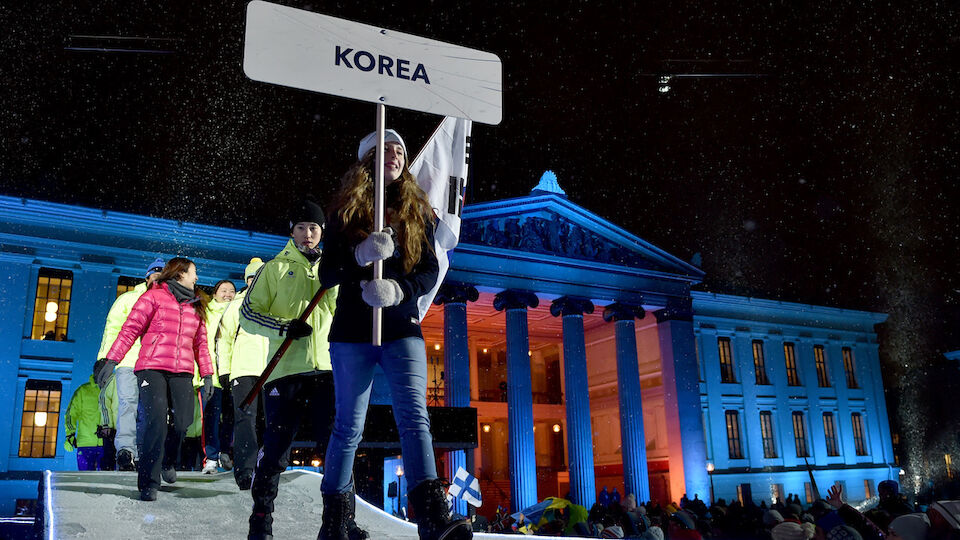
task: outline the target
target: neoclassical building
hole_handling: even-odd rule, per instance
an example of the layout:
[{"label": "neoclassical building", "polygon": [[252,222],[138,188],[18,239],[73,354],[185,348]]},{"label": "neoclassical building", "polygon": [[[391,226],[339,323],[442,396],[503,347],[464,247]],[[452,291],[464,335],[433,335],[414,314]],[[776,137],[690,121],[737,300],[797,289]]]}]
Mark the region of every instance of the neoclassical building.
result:
[{"label": "neoclassical building", "polygon": [[[428,353],[429,405],[475,411],[475,443],[446,446],[441,458],[449,475],[461,465],[480,477],[486,515],[500,503],[517,511],[547,496],[569,496],[589,507],[603,486],[661,502],[682,497],[764,500],[794,492],[812,501],[811,473],[822,493],[830,483],[842,482],[850,500],[869,499],[882,479],[897,478],[880,375],[875,326],[886,318],[881,314],[693,291],[703,277],[703,271],[569,201],[550,174],[528,196],[465,206],[461,236],[443,286],[422,324]],[[228,277],[240,285],[242,268],[251,256],[272,257],[286,240],[277,236],[0,196],[0,380],[9,391],[0,396],[0,415],[12,418],[9,430],[0,430],[0,493],[0,515],[36,497],[37,470],[76,468],[74,456],[63,452],[62,412],[74,389],[88,379],[106,314],[117,294],[135,282],[153,257],[181,254],[197,261],[202,285]],[[381,483],[399,480],[385,460],[378,454]],[[382,387],[373,393],[373,403],[390,403]]]}]

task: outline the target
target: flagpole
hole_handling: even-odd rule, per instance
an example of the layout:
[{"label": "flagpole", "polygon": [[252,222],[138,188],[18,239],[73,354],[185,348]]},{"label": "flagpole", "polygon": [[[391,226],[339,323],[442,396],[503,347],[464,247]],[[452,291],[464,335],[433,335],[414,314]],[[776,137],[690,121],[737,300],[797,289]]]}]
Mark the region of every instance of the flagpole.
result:
[{"label": "flagpole", "polygon": [[[385,121],[385,105],[378,102],[376,122],[377,144],[375,165],[374,208],[374,219],[373,232],[378,232],[384,230],[384,143]],[[373,306],[372,329],[372,345],[380,346],[382,342],[382,308]],[[377,280],[383,278],[383,260],[376,260],[373,264],[373,278]]]}]

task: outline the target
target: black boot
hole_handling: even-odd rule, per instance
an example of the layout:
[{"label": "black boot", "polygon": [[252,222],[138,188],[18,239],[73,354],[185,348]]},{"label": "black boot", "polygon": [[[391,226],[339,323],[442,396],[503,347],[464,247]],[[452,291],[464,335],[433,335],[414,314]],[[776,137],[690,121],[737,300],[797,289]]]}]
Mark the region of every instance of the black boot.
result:
[{"label": "black boot", "polygon": [[413,508],[418,526],[420,540],[469,540],[473,539],[472,528],[467,519],[454,519],[451,515],[444,491],[442,481],[437,479],[422,482],[409,492],[408,496]]},{"label": "black boot", "polygon": [[272,540],[272,524],[273,520],[271,514],[254,512],[249,519],[248,540]]},{"label": "black boot", "polygon": [[349,540],[347,525],[347,516],[353,521],[354,494],[350,493],[341,493],[329,494],[323,493],[322,497],[323,501],[322,524],[316,540]]},{"label": "black boot", "polygon": [[352,490],[348,495],[347,500],[347,511],[344,517],[348,538],[348,540],[365,540],[369,538],[369,534],[358,526],[355,519],[356,494]]}]

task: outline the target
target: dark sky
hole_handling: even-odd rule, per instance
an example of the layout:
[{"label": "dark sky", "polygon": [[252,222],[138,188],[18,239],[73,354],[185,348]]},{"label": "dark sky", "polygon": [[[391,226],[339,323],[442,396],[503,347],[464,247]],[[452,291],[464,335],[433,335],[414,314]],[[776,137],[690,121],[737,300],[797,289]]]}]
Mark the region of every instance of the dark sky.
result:
[{"label": "dark sky", "polygon": [[[891,313],[886,348],[895,357],[960,348],[960,300],[958,192],[958,13],[939,2],[868,3],[841,1],[821,9],[785,1],[733,8],[697,2],[646,2],[643,8],[619,1],[535,3],[519,9],[514,2],[423,2],[418,7],[382,2],[289,2],[283,4],[497,53],[504,67],[504,121],[498,126],[475,125],[468,203],[526,195],[546,168],[554,170],[571,200],[685,260],[699,253],[707,275],[706,290]],[[249,81],[241,71],[244,4],[232,2],[41,2],[16,12],[2,7],[2,148],[0,152],[0,193],[240,228],[282,233],[283,207],[307,192],[326,200],[350,163],[358,138],[374,128],[374,105]],[[165,38],[170,54],[77,52],[66,47],[90,42],[76,35]],[[411,149],[419,148],[440,118],[390,108],[387,122],[402,133]],[[669,93],[658,93],[657,75],[676,73],[757,73],[765,76],[674,79]]]}]

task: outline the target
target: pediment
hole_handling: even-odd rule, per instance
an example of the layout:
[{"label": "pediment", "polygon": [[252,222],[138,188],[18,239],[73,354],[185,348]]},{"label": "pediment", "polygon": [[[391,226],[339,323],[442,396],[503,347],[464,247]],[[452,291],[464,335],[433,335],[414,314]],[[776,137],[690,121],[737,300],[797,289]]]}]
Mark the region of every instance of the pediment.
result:
[{"label": "pediment", "polygon": [[461,228],[460,243],[496,249],[512,250],[566,259],[591,262],[680,275],[702,277],[703,273],[697,268],[559,196],[548,194],[465,206]]}]

